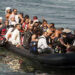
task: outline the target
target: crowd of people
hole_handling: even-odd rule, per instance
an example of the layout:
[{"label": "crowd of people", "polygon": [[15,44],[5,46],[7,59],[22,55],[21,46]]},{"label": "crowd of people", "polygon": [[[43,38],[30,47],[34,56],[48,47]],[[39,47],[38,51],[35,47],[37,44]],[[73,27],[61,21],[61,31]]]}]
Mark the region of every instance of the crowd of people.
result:
[{"label": "crowd of people", "polygon": [[[3,19],[4,18],[0,17],[0,35],[5,37],[6,39],[6,41],[10,42],[17,47],[21,47],[21,46],[29,50],[34,53],[45,53],[43,52],[47,53],[45,52],[50,53],[63,53],[70,52],[72,48],[74,48],[75,43],[74,41],[75,37],[74,33],[73,35],[70,29],[58,28],[56,28],[54,23],[48,23],[46,19],[44,18],[42,18],[42,22],[40,21],[39,20],[37,16],[33,16],[33,19],[31,19],[29,15],[24,15],[23,13],[19,13],[17,9],[12,9],[9,7],[7,7],[5,11],[5,20],[3,23]],[[73,49],[72,51],[74,51]]]}]

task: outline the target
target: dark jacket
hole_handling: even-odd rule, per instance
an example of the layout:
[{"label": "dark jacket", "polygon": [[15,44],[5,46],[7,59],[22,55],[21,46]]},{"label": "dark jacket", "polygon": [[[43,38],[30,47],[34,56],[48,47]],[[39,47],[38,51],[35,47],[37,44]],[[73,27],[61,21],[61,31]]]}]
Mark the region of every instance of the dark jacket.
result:
[{"label": "dark jacket", "polygon": [[24,32],[24,38],[23,45],[27,48],[29,48],[29,45],[31,41],[32,31],[31,33],[28,29],[28,31]]}]

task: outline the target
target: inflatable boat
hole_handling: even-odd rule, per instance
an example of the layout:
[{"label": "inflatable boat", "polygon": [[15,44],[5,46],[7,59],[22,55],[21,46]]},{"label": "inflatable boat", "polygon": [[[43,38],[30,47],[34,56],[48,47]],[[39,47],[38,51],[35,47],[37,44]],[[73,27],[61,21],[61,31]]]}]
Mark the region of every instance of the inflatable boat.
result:
[{"label": "inflatable boat", "polygon": [[65,53],[57,54],[34,54],[30,52],[31,51],[23,48],[18,48],[13,45],[12,45],[8,43],[7,43],[5,47],[6,49],[18,54],[24,57],[26,57],[34,61],[37,61],[41,64],[47,67],[52,67],[52,66],[56,67],[54,66],[59,67],[68,67],[75,68],[75,53],[70,52],[72,53],[67,53],[63,54]]}]

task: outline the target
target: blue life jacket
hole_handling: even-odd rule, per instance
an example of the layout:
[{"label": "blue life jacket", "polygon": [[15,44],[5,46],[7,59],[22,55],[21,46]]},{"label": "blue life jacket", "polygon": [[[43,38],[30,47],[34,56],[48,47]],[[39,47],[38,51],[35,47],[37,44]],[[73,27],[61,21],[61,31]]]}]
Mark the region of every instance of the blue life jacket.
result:
[{"label": "blue life jacket", "polygon": [[34,53],[37,52],[37,42],[36,41],[32,41],[30,44],[30,51]]}]

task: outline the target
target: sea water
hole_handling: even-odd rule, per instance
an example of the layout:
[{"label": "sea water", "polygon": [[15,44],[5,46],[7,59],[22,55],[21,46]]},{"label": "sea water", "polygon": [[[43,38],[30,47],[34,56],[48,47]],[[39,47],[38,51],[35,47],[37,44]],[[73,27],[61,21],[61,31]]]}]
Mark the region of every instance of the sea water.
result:
[{"label": "sea water", "polygon": [[55,23],[56,27],[61,27],[68,28],[66,27],[73,29],[74,29],[75,21],[75,0],[0,0],[0,16],[4,16],[5,11],[4,13],[4,11],[6,7],[17,8],[19,12],[24,12],[22,13],[30,15],[31,18],[36,15],[37,17],[38,15],[39,20],[43,20],[42,19],[43,16],[48,22],[49,23]]},{"label": "sea water", "polygon": [[[27,13],[32,19],[33,17],[34,16],[38,16],[39,20],[42,21],[42,17],[44,17],[48,22],[49,23],[55,23],[56,28],[57,27],[61,27],[73,29],[75,28],[75,0],[0,0],[0,16],[1,16],[4,18],[2,19],[6,19],[3,17],[5,16],[5,9],[6,7],[17,8],[18,10],[18,12],[23,12],[25,16]],[[0,68],[1,72],[0,70],[1,73],[2,69],[0,66],[1,70]],[[5,65],[1,66],[4,67],[4,66]],[[6,68],[8,67],[6,66],[5,66]],[[1,63],[0,65],[2,65]],[[44,73],[43,75],[45,75]]]}]

